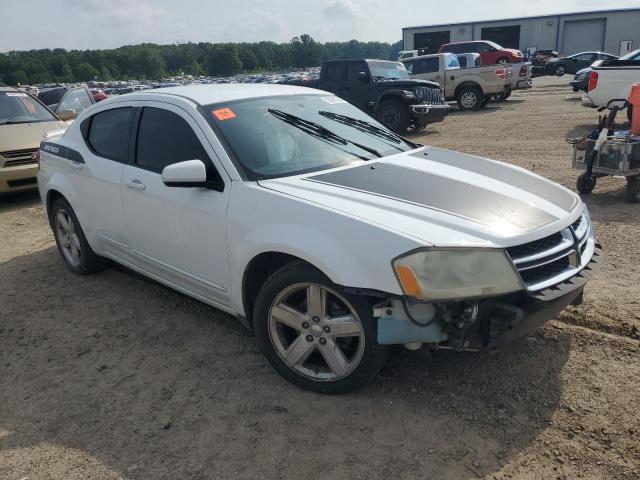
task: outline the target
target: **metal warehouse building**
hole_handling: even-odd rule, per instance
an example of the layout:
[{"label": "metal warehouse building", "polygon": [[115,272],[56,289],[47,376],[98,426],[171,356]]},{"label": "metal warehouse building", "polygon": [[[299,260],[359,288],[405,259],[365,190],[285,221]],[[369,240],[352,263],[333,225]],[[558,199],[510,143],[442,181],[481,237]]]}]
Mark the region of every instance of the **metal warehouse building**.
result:
[{"label": "metal warehouse building", "polygon": [[556,50],[565,56],[584,51],[595,50],[621,55],[640,47],[640,8],[634,8],[541,16],[459,23],[453,24],[420,26],[403,28],[404,50],[424,48],[433,53],[444,43],[478,40],[490,40],[508,48],[515,48],[527,52],[538,50]]}]

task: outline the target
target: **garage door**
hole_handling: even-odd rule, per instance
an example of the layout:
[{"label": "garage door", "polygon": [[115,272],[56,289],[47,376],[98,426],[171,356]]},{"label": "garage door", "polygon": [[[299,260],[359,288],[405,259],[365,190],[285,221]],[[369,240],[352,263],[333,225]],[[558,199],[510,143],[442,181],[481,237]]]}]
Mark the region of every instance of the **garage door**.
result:
[{"label": "garage door", "polygon": [[585,51],[602,51],[604,46],[606,19],[598,19],[571,21],[564,22],[564,33],[561,53],[566,56]]}]

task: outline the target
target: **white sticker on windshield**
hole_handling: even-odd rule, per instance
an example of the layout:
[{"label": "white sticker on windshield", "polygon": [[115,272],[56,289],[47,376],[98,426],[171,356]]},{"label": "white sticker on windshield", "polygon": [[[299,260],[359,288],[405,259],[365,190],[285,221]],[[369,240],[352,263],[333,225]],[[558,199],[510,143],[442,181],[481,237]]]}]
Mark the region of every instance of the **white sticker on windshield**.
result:
[{"label": "white sticker on windshield", "polygon": [[347,103],[346,101],[336,96],[329,96],[327,97],[322,97],[322,99],[326,102],[330,104],[334,104]]},{"label": "white sticker on windshield", "polygon": [[19,92],[7,92],[6,94],[7,96],[18,97],[27,97],[29,96],[25,93]]}]

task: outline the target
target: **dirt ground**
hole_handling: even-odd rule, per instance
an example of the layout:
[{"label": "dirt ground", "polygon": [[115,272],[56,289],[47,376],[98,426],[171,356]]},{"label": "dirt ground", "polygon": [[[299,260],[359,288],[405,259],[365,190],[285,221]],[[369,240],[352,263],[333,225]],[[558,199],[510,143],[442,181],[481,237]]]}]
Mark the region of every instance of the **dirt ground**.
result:
[{"label": "dirt ground", "polygon": [[[584,305],[570,308],[534,335],[495,355],[443,353],[411,355],[398,351],[374,382],[357,393],[334,398],[300,391],[280,378],[257,351],[256,340],[233,318],[117,266],[90,277],[76,277],[64,269],[35,193],[0,198],[0,479],[338,479],[418,478],[449,479],[638,479],[640,475],[640,252],[640,207],[623,202],[623,180],[603,178],[593,194],[586,197],[607,261],[586,290]],[[571,148],[562,139],[592,127],[598,114],[580,106],[579,96],[569,91],[566,78],[536,79],[536,87],[477,113],[455,113],[414,138],[426,143],[499,159],[528,168],[574,189],[576,173],[570,169]]]}]

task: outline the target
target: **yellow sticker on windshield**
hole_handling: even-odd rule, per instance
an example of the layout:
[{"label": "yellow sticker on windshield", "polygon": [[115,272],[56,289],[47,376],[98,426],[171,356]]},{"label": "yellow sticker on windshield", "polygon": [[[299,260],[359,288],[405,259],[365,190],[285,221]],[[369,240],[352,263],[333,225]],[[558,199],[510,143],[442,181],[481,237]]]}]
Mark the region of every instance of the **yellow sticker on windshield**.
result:
[{"label": "yellow sticker on windshield", "polygon": [[223,121],[228,120],[235,118],[236,118],[236,115],[231,109],[227,108],[223,108],[221,109],[213,110],[212,113],[219,121]]}]

